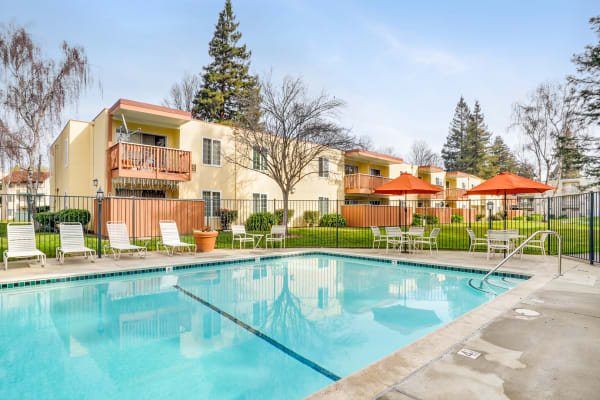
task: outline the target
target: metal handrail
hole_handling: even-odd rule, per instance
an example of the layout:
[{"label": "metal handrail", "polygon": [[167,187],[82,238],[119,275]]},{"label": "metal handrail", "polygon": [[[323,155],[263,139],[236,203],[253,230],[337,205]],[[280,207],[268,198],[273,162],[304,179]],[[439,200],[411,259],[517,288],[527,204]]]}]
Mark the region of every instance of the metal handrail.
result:
[{"label": "metal handrail", "polygon": [[562,253],[562,238],[557,232],[548,230],[540,230],[542,231],[537,231],[525,240],[507,256],[501,261],[482,278],[482,283],[491,275],[497,270],[501,267],[514,255],[518,252],[530,241],[539,234],[548,234],[556,236],[558,239],[558,276],[562,276],[562,267],[561,263]]}]

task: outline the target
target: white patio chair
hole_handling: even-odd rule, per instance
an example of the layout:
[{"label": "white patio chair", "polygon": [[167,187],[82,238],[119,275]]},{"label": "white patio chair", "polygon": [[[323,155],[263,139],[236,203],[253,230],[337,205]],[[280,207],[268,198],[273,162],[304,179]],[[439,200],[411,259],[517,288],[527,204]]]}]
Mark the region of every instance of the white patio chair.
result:
[{"label": "white patio chair", "polygon": [[128,231],[125,223],[121,222],[109,221],[111,222],[107,222],[107,230],[109,238],[109,244],[105,245],[103,249],[105,255],[109,249],[113,254],[114,259],[116,260],[120,259],[121,253],[125,252],[136,253],[142,258],[146,256],[147,250],[145,246],[140,246],[132,244],[130,242]]},{"label": "white patio chair", "polygon": [[46,258],[45,254],[38,250],[36,246],[36,241],[34,225],[31,223],[26,224],[18,223],[8,223],[6,227],[7,231],[7,245],[8,249],[3,252],[3,258],[5,270],[8,268],[8,258],[29,258],[36,257],[37,261],[44,267],[46,263]]},{"label": "white patio chair", "polygon": [[272,247],[274,248],[275,242],[279,242],[281,247],[285,249],[286,231],[285,226],[281,225],[273,225],[271,228],[271,232],[265,236],[265,246],[268,247],[268,243],[272,243]]},{"label": "white patio chair", "polygon": [[466,230],[469,236],[470,241],[469,252],[471,252],[475,250],[477,246],[484,246],[487,248],[488,244],[488,240],[485,238],[478,238],[471,228],[466,229]]},{"label": "white patio chair", "polygon": [[422,239],[424,235],[425,229],[424,227],[410,227],[408,230],[408,238],[412,247],[415,248],[415,241]]},{"label": "white patio chair", "polygon": [[522,247],[520,251],[520,257],[522,258],[524,251],[525,248],[531,248],[540,250],[541,254],[546,257],[545,246],[545,242],[548,235],[547,233],[541,233],[539,239],[533,239],[531,240]]},{"label": "white patio chair", "polygon": [[97,254],[96,251],[85,246],[82,223],[59,223],[60,243],[60,247],[56,247],[56,259],[62,264],[64,263],[65,255],[68,254],[82,254],[86,260],[89,256],[91,262],[94,262],[94,258]]},{"label": "white patio chair", "polygon": [[507,232],[489,230],[488,233],[488,249],[487,256],[488,260],[491,252],[496,253],[496,250],[503,250],[510,251],[510,239],[507,234]]},{"label": "white patio chair", "polygon": [[371,226],[370,228],[372,232],[373,236],[373,240],[372,247],[375,248],[375,243],[377,243],[377,248],[380,248],[381,243],[386,243],[387,241],[386,235],[382,234],[380,229],[379,227]]},{"label": "white patio chair", "polygon": [[196,245],[187,243],[181,241],[178,231],[177,225],[175,221],[165,220],[159,222],[162,239],[158,246],[166,249],[167,255],[173,255],[176,250],[183,250],[187,249],[190,253],[192,250],[196,251]]},{"label": "white patio chair", "polygon": [[403,244],[411,245],[408,238],[404,232],[403,233],[400,227],[386,227],[386,232],[385,236],[386,244],[386,254],[390,246],[394,249],[398,246],[399,251]]},{"label": "white patio chair", "polygon": [[250,242],[253,244],[253,248],[257,248],[256,247],[255,237],[259,237],[259,241],[263,235],[259,234],[250,234],[246,233],[245,226],[243,225],[232,225],[232,248],[234,248],[234,243],[236,240],[240,242],[240,250],[243,242],[245,248],[245,243]]},{"label": "white patio chair", "polygon": [[433,253],[433,247],[434,245],[437,253],[438,251],[437,237],[439,234],[441,228],[435,228],[431,231],[429,236],[416,237],[413,241],[415,248],[419,245],[421,246],[420,249],[423,250],[423,246],[426,245],[428,246],[431,254]]}]

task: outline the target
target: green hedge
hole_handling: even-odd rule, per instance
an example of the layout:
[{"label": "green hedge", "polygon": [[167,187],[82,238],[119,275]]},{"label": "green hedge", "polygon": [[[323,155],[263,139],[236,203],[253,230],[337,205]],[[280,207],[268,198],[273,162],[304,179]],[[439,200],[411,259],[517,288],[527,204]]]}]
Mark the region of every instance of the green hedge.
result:
[{"label": "green hedge", "polygon": [[451,222],[454,223],[462,223],[464,220],[464,218],[462,214],[453,214],[451,217]]},{"label": "green hedge", "polygon": [[85,227],[90,222],[91,216],[90,212],[88,210],[80,209],[65,209],[57,212],[43,212],[35,214],[35,219],[39,226],[39,230],[45,232],[53,232],[57,230],[57,225],[63,222],[80,222]]},{"label": "green hedge", "polygon": [[275,217],[272,213],[268,212],[258,212],[250,215],[246,222],[246,231],[270,231],[271,226],[275,224]]},{"label": "green hedge", "polygon": [[[529,221],[543,221],[543,216],[538,214],[530,214],[532,215],[527,215],[526,220]],[[513,219],[515,219],[514,217]]]},{"label": "green hedge", "polygon": [[[279,226],[283,224],[284,210],[282,209],[278,209],[276,210],[275,211],[275,216],[276,222]],[[288,209],[288,216],[287,220],[288,224],[292,219],[294,215],[294,210],[292,209]]]},{"label": "green hedge", "polygon": [[303,218],[307,226],[311,227],[316,225],[319,219],[319,211],[305,211],[303,215]]},{"label": "green hedge", "polygon": [[422,226],[423,224],[423,217],[422,215],[418,213],[414,213],[413,216],[412,225],[415,226]]},{"label": "green hedge", "polygon": [[339,214],[325,214],[320,218],[319,222],[319,226],[324,227],[345,227],[347,223],[346,219],[341,215]]}]

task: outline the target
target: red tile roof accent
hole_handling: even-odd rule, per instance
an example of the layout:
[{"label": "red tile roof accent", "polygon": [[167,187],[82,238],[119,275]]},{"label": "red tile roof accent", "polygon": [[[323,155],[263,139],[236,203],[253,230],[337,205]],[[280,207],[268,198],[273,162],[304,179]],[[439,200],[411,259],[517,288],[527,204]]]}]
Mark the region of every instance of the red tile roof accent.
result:
[{"label": "red tile roof accent", "polygon": [[[3,183],[27,183],[27,171],[23,170],[15,170],[8,175],[3,178]],[[50,172],[42,171],[39,175],[39,183],[46,181],[50,177]],[[36,182],[38,176],[37,172],[34,172],[33,177],[33,182]]]},{"label": "red tile roof accent", "polygon": [[361,156],[368,156],[381,159],[383,160],[401,163],[406,162],[401,158],[380,153],[365,150],[361,149],[353,149],[349,150],[344,153],[348,156],[356,155]]},{"label": "red tile roof accent", "polygon": [[421,170],[428,170],[438,172],[444,172],[444,170],[442,168],[431,165],[427,165],[423,166],[419,166],[418,169]]}]

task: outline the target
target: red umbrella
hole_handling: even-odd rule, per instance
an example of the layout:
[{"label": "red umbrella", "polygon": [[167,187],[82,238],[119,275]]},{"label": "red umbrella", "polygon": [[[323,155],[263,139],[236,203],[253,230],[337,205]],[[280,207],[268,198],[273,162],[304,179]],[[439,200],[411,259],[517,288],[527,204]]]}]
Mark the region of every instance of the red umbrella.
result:
[{"label": "red umbrella", "polygon": [[[411,174],[407,173],[402,173],[400,176],[389,182],[375,189],[375,193],[379,194],[400,195],[404,195],[406,200],[406,194],[434,194],[443,191],[443,188],[430,184]],[[405,221],[407,221],[406,216],[407,210],[405,206]]]},{"label": "red umbrella", "polygon": [[548,185],[525,178],[508,172],[502,172],[477,186],[467,191],[467,195],[504,195],[504,215],[505,229],[506,227],[506,198],[507,194],[532,193],[542,193],[548,190],[555,190],[556,188]]}]

